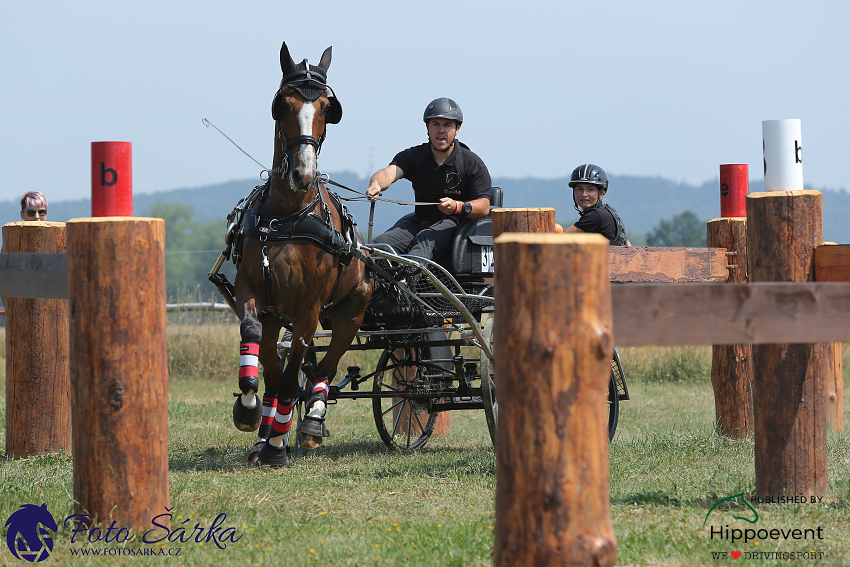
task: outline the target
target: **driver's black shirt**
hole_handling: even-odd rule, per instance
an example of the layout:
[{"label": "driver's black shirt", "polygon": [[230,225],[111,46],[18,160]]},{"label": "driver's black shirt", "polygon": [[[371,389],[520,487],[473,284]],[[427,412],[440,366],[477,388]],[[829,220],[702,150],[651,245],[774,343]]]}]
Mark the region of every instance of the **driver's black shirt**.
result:
[{"label": "driver's black shirt", "polygon": [[[415,200],[422,202],[439,202],[440,198],[447,197],[465,202],[480,198],[490,199],[492,182],[488,169],[479,156],[456,141],[453,151],[442,165],[437,165],[428,143],[424,143],[404,150],[394,157],[390,164],[398,166],[403,171],[403,177],[412,183],[415,193]],[[415,214],[423,219],[438,221],[445,216],[437,209],[437,206],[416,206]],[[463,152],[464,180],[462,187],[455,162],[458,150]]]}]

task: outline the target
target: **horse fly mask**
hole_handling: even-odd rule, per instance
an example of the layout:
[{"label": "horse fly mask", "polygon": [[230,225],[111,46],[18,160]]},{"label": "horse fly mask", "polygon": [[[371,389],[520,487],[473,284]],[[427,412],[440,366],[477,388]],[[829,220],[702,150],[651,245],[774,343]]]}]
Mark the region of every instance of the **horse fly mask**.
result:
[{"label": "horse fly mask", "polygon": [[[329,103],[325,116],[325,124],[338,124],[342,117],[342,107],[333,90],[327,84],[327,70],[331,57],[331,50],[330,46],[324,53],[318,66],[310,65],[306,58],[299,64],[295,64],[284,45],[281,54],[281,66],[285,71],[281,81],[280,87],[273,99],[271,109],[272,117],[277,121],[282,113],[279,107],[282,103],[280,100],[282,87],[290,87],[296,91],[309,102],[313,102],[322,95],[325,91],[330,90]],[[314,146],[318,155],[326,136],[326,127],[318,141],[314,136],[301,135],[286,141],[279,129],[278,134],[285,151],[289,151],[292,147],[303,144],[309,144]]]}]

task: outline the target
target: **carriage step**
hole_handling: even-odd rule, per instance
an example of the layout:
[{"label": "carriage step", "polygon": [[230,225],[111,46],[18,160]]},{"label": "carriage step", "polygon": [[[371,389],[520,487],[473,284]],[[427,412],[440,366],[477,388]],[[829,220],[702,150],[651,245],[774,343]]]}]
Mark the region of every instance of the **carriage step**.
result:
[{"label": "carriage step", "polygon": [[484,408],[484,404],[480,396],[474,396],[476,397],[462,398],[442,398],[440,402],[432,403],[430,407],[431,412],[437,412],[455,410],[469,410],[482,409]]}]

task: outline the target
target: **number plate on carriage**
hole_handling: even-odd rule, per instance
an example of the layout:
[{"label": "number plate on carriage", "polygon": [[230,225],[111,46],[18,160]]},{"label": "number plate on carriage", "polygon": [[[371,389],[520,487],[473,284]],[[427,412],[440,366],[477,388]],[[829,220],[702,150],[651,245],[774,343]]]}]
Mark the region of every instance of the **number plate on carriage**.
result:
[{"label": "number plate on carriage", "polygon": [[481,272],[490,273],[494,272],[494,252],[492,246],[481,246]]}]

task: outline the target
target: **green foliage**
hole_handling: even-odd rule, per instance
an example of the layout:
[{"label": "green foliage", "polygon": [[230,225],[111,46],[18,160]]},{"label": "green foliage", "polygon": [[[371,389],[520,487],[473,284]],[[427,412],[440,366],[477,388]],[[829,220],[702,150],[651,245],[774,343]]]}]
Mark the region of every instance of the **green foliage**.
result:
[{"label": "green foliage", "polygon": [[[196,222],[193,207],[187,204],[158,201],[146,209],[146,215],[164,219],[166,226],[166,284],[169,298],[179,298],[186,301],[184,290],[199,288],[214,291],[214,288],[207,278],[208,273],[218,257],[224,245],[223,240],[225,229],[221,220],[215,220],[204,223]],[[226,264],[225,268],[231,267],[231,264]],[[233,276],[227,274],[231,281]]]},{"label": "green foliage", "polygon": [[630,383],[635,381],[650,383],[706,383],[710,381],[712,351],[710,347],[704,346],[679,346],[675,347],[644,347],[640,348],[628,347],[620,350],[625,372]]},{"label": "green foliage", "polygon": [[689,210],[675,216],[669,220],[662,220],[647,234],[646,241],[648,246],[657,247],[706,247],[706,223],[700,220],[694,212]]}]

